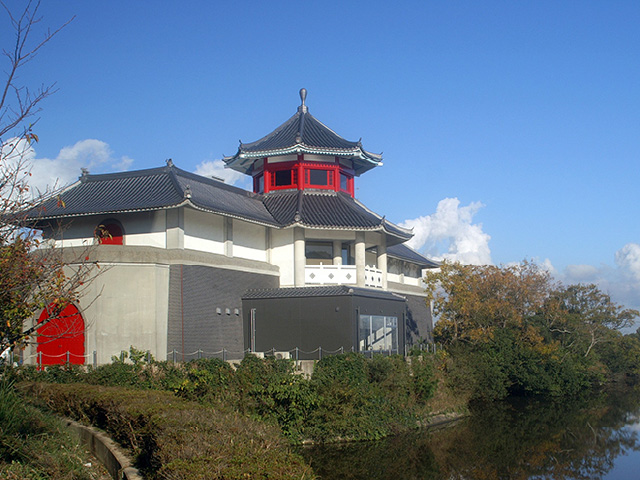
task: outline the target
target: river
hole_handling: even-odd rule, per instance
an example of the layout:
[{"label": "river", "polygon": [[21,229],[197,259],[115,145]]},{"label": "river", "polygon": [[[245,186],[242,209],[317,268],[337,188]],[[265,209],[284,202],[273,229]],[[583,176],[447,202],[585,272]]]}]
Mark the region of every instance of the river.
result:
[{"label": "river", "polygon": [[322,480],[369,479],[449,479],[590,479],[623,480],[640,478],[640,391],[619,391],[594,395],[587,398],[554,402],[516,399],[510,401],[473,406],[471,416],[442,428],[430,429],[379,441],[305,448],[302,452]]}]

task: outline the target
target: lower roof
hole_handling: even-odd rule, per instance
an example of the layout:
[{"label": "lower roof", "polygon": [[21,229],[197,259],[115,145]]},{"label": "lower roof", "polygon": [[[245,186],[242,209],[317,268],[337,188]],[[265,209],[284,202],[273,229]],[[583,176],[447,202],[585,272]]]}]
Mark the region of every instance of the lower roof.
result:
[{"label": "lower roof", "polygon": [[353,296],[357,296],[382,299],[386,300],[403,301],[407,299],[403,296],[395,293],[377,289],[373,289],[343,285],[332,285],[330,286],[306,287],[274,288],[270,289],[257,289],[247,290],[242,297],[243,300],[256,299],[274,299],[293,298],[316,297]]}]

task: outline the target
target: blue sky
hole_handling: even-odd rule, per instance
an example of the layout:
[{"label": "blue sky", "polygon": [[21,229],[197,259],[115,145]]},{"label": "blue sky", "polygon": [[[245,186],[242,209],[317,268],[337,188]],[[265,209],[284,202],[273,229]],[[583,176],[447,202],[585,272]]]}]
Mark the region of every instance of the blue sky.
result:
[{"label": "blue sky", "polygon": [[[90,166],[92,173],[160,166],[169,157],[182,169],[206,172],[224,155],[235,153],[239,140],[254,141],[291,117],[299,103],[298,89],[307,88],[309,112],[347,139],[362,140],[366,149],[384,155],[384,165],[357,179],[357,197],[371,209],[398,223],[413,225],[424,240],[418,248],[435,257],[449,256],[502,264],[529,258],[548,265],[558,277],[569,282],[596,281],[619,301],[640,308],[640,187],[640,2],[632,1],[595,2],[495,1],[298,2],[126,1],[43,0],[43,25],[54,27],[77,16],[21,73],[20,82],[32,86],[57,82],[58,92],[44,103],[36,129],[41,141],[35,148],[36,172],[56,172],[63,182],[77,177],[80,166]],[[0,24],[1,46],[11,42],[5,24]],[[16,8],[24,2],[10,0],[7,6]]]}]

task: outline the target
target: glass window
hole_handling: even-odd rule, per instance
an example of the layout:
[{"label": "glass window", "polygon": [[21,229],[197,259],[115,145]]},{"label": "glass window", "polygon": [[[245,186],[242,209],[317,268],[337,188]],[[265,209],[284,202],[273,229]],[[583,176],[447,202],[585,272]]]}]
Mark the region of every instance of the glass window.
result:
[{"label": "glass window", "polygon": [[319,242],[307,241],[305,244],[305,249],[306,263],[309,265],[318,265],[321,263],[325,265],[329,265],[333,264],[333,246],[331,242]]},{"label": "glass window", "polygon": [[329,184],[328,179],[329,175],[329,171],[325,170],[313,169],[309,170],[309,185],[327,186]]},{"label": "glass window", "polygon": [[381,351],[398,352],[398,340],[397,317],[393,316],[371,315],[360,315],[359,322],[359,347],[361,352],[368,351]]},{"label": "glass window", "polygon": [[288,186],[293,184],[292,179],[292,170],[278,170],[274,172],[274,186]]},{"label": "glass window", "polygon": [[340,175],[340,189],[346,191],[348,191],[348,181],[349,177],[345,174],[341,172]]},{"label": "glass window", "polygon": [[258,193],[263,193],[264,191],[264,174],[263,176],[262,174],[257,177],[256,178],[256,186],[255,191]]},{"label": "glass window", "polygon": [[353,258],[350,253],[351,252],[350,245],[347,243],[343,243],[342,246],[341,253],[342,261],[342,265],[354,265],[355,263],[354,259]]}]

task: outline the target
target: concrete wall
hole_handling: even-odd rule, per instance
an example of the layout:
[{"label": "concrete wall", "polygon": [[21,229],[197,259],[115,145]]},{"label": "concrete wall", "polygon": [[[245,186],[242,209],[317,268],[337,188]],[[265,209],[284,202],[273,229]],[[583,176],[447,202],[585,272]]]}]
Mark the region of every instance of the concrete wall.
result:
[{"label": "concrete wall", "polygon": [[[96,351],[98,364],[110,362],[112,355],[119,355],[122,350],[128,350],[130,346],[149,351],[159,360],[166,359],[168,305],[169,269],[168,265],[108,263],[101,263],[101,272],[86,288],[80,300],[80,310],[86,322],[86,355]],[[93,360],[89,357],[87,363]]]},{"label": "concrete wall", "polygon": [[[98,261],[101,268],[93,270],[98,275],[84,286],[78,307],[86,323],[85,342],[86,364],[93,364],[93,351],[97,352],[97,364],[110,363],[112,356],[129,350],[130,346],[149,351],[159,360],[166,359],[167,353],[177,346],[174,335],[169,347],[169,318],[175,328],[176,310],[169,311],[171,301],[180,296],[180,283],[176,284],[176,269],[182,268],[187,274],[188,282],[184,303],[189,334],[201,349],[242,348],[241,311],[235,316],[235,309],[241,309],[240,297],[247,288],[270,288],[278,286],[278,268],[265,263],[181,249],[167,249],[135,246],[97,245],[88,249],[79,247],[64,249],[64,260],[70,264],[88,255],[91,261]],[[198,322],[204,317],[201,313],[215,311],[216,306],[223,308],[224,318],[217,323],[208,322],[203,330]],[[36,347],[26,354],[31,364],[36,362]],[[225,315],[229,307],[231,316]],[[228,321],[232,315],[237,320]]]}]

